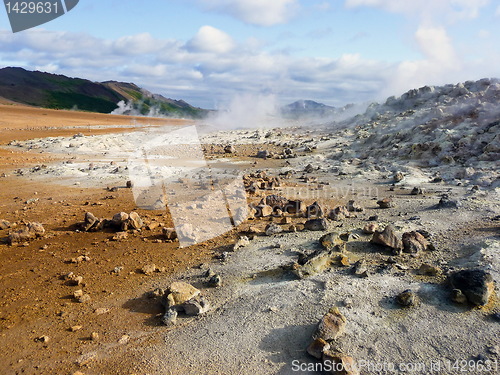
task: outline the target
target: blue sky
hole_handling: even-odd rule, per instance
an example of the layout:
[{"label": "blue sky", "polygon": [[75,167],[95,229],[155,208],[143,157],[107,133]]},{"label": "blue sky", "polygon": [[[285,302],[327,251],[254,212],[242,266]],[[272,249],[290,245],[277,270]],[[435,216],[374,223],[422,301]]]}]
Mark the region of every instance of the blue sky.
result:
[{"label": "blue sky", "polygon": [[239,95],[273,95],[281,104],[300,99],[310,99],[337,106],[349,103],[384,99],[391,95],[399,95],[410,88],[500,76],[500,43],[495,39],[500,33],[500,3],[496,0],[239,0],[149,0],[145,2],[121,0],[80,0],[79,4],[68,14],[40,27],[12,34],[5,11],[0,10],[0,66],[18,66],[85,78],[97,81],[114,80],[133,82],[151,91],[207,108],[222,107]]}]

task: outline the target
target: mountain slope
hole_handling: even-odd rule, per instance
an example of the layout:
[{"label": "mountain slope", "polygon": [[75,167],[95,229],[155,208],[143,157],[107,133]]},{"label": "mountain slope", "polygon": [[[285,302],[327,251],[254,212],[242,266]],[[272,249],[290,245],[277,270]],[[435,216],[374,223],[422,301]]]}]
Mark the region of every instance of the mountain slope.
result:
[{"label": "mountain slope", "polygon": [[193,107],[186,102],[169,99],[151,93],[132,83],[126,83],[111,81],[100,83],[78,78],[72,78],[60,75],[36,71],[32,72],[21,68],[14,67],[0,68],[0,97],[19,103],[40,107],[60,109],[76,109],[94,112],[109,113],[120,107],[119,102],[126,103],[129,108],[133,109],[134,114],[150,114],[177,117],[191,117],[196,118],[203,117],[207,111]]},{"label": "mountain slope", "polygon": [[300,100],[282,107],[281,112],[283,117],[295,119],[307,117],[323,117],[332,114],[336,112],[336,108],[331,106],[330,106],[310,100]]}]

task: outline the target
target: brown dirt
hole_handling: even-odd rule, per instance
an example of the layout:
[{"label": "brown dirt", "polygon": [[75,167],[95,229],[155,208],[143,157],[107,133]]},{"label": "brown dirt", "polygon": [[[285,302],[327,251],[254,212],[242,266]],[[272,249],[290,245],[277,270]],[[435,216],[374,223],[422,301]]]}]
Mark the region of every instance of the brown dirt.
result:
[{"label": "brown dirt", "polygon": [[[160,242],[162,226],[173,226],[168,210],[147,211],[136,209],[131,190],[124,188],[112,193],[104,189],[85,189],[32,181],[28,178],[9,174],[12,170],[57,160],[57,156],[30,152],[14,152],[0,149],[0,172],[6,173],[0,191],[0,218],[19,225],[33,221],[42,222],[47,232],[44,238],[13,246],[3,243],[11,229],[0,231],[0,289],[2,293],[0,301],[0,374],[71,374],[81,368],[75,362],[82,353],[116,343],[125,332],[147,333],[158,329],[159,321],[156,315],[162,312],[158,305],[145,298],[133,299],[139,290],[150,290],[152,284],[162,285],[161,281],[178,272],[208,262],[217,254],[228,249],[228,244],[234,241],[234,232],[186,249],[179,249],[177,242],[170,243]],[[115,126],[135,124],[139,127],[170,124],[177,125],[190,122],[182,120],[141,118],[43,109],[14,105],[0,105],[0,145],[4,145],[15,139],[19,140],[53,136],[66,136],[81,132],[85,135],[129,131]],[[75,233],[75,224],[83,220],[85,213],[89,211],[102,218],[110,218],[117,212],[137,211],[147,223],[156,222],[161,224],[155,229],[130,234],[126,241],[112,241],[113,232]],[[60,277],[70,272],[83,277],[84,286],[70,286]],[[237,154],[227,156],[244,158],[255,154],[258,145],[239,146]],[[72,293],[81,288],[92,297],[90,303],[78,303],[72,297]],[[147,264],[154,264],[165,271],[148,276],[139,271]],[[118,373],[130,367],[134,358],[121,361],[120,370],[107,369],[105,373]],[[277,161],[258,159],[255,167],[266,168]],[[70,259],[87,254],[91,260],[73,264]],[[223,151],[217,147],[207,157],[219,156]],[[99,308],[109,308],[110,312],[100,315],[95,312]],[[36,341],[40,336],[47,336],[51,339],[46,343]],[[70,332],[70,327],[79,325],[84,328],[75,332]],[[93,332],[98,332],[99,338],[96,342],[90,339]],[[115,267],[124,267],[119,274],[112,272]],[[39,198],[35,203],[25,203],[32,198]],[[95,125],[102,125],[101,129],[91,129]]]}]

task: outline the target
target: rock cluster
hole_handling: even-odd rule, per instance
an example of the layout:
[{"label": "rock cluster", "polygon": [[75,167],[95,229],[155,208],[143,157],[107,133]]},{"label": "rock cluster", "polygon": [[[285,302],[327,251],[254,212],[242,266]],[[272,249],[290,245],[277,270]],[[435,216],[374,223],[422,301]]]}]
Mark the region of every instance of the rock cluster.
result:
[{"label": "rock cluster", "polygon": [[336,340],[345,333],[347,320],[337,307],[334,307],[329,310],[320,320],[312,337],[313,341],[309,345],[306,350],[308,354],[320,360],[324,363],[325,367],[331,369],[331,374],[338,375],[359,375],[360,373],[353,358],[343,353],[338,347]]},{"label": "rock cluster", "polygon": [[183,312],[187,315],[192,316],[204,314],[209,310],[210,306],[208,302],[204,297],[200,295],[201,291],[189,284],[184,282],[174,282],[162,293],[164,296],[164,304],[166,307],[166,311],[162,318],[162,322],[166,325],[172,325],[176,324],[177,316],[179,312]]},{"label": "rock cluster", "polygon": [[45,232],[43,225],[37,222],[29,222],[22,228],[9,234],[7,240],[10,245],[13,245],[18,243],[28,241],[40,237],[44,236]]}]

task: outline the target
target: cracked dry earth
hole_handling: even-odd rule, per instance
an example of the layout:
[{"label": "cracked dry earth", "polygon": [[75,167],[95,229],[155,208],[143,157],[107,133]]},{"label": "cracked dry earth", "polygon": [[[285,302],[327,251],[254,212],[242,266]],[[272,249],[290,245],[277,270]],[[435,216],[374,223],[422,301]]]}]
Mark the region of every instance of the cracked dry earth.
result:
[{"label": "cracked dry earth", "polygon": [[[432,182],[432,175],[417,167],[405,171],[405,179],[393,185],[390,171],[365,170],[354,163],[344,163],[342,173],[332,171],[336,162],[322,156],[321,148],[305,152],[298,146],[296,159],[255,159],[256,152],[264,147],[280,154],[284,146],[264,144],[288,137],[307,138],[307,130],[273,131],[267,139],[240,143],[244,136],[237,132],[221,133],[205,141],[208,160],[234,161],[245,174],[264,170],[270,177],[293,171],[279,186],[249,193],[248,201],[256,204],[267,195],[275,194],[330,208],[355,200],[364,210],[340,221],[328,220],[326,231],[301,230],[306,218],[291,214],[287,224],[281,224],[282,218],[265,217],[248,220],[232,231],[204,243],[185,248],[163,240],[161,228],[173,226],[167,210],[146,211],[136,208],[130,188],[110,192],[103,188],[61,185],[51,179],[40,181],[35,174],[15,175],[10,168],[4,168],[7,177],[2,178],[0,218],[13,223],[40,221],[47,231],[44,237],[14,246],[0,244],[1,264],[0,347],[0,372],[7,374],[292,374],[312,374],[319,361],[305,353],[319,319],[335,305],[347,319],[345,333],[333,345],[355,359],[362,374],[409,373],[423,374],[498,373],[494,368],[478,370],[475,364],[484,359],[498,364],[500,324],[495,318],[500,309],[497,286],[487,306],[475,307],[451,302],[447,273],[464,268],[484,268],[500,281],[498,204],[498,190]],[[176,325],[167,327],[160,322],[165,307],[148,293],[157,288],[166,288],[173,281],[184,281],[198,288],[212,306],[206,314],[192,318],[179,314]],[[318,238],[332,231],[351,234],[346,246],[347,265],[334,264],[308,278],[298,278],[290,267],[302,255],[321,249]],[[373,221],[384,227],[390,223],[398,235],[413,230],[426,230],[435,249],[422,252],[417,258],[405,253],[398,255],[369,242],[372,236],[363,233],[362,228]],[[73,230],[88,210],[99,217],[112,217],[115,213],[137,211],[150,229],[131,232],[126,240],[112,241],[113,231],[83,233]],[[417,305],[404,309],[395,302],[395,296],[410,288],[418,298]],[[444,192],[460,202],[459,208],[434,208]],[[60,277],[70,272],[83,277],[83,285],[71,286]],[[207,286],[207,269],[222,277],[222,285],[216,288]],[[442,270],[434,276],[419,275],[418,270],[424,262]],[[50,153],[19,152],[33,165]],[[86,303],[76,303],[71,294],[81,288],[92,298]],[[248,245],[231,252],[233,243],[243,234],[253,238]],[[262,233],[272,220],[285,230],[269,237]],[[366,278],[355,275],[351,270],[358,260],[365,260]],[[391,196],[395,207],[380,209],[377,200]],[[143,273],[141,268],[153,264],[163,272]],[[234,144],[236,153],[227,155],[223,151],[223,144]],[[425,193],[417,196],[410,193],[414,185],[423,188]],[[430,365],[438,363],[443,367],[438,371]],[[7,237],[8,229],[0,231],[2,238]],[[293,223],[298,231],[288,230]],[[386,365],[385,371],[375,366]]]}]

